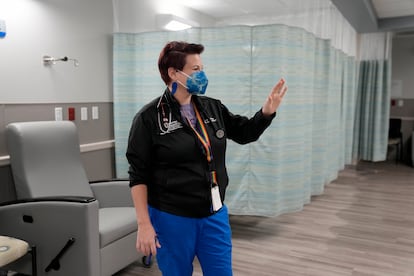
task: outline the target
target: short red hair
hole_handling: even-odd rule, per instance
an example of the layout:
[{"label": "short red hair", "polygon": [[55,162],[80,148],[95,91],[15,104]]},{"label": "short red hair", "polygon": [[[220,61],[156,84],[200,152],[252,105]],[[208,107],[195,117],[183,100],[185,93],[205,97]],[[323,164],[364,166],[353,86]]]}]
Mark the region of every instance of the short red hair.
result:
[{"label": "short red hair", "polygon": [[180,41],[171,41],[165,45],[160,54],[158,61],[158,66],[162,80],[168,85],[171,81],[171,80],[168,74],[168,68],[172,67],[178,70],[182,70],[186,63],[186,59],[187,55],[192,54],[201,54],[204,50],[204,46],[200,44],[189,43]]}]

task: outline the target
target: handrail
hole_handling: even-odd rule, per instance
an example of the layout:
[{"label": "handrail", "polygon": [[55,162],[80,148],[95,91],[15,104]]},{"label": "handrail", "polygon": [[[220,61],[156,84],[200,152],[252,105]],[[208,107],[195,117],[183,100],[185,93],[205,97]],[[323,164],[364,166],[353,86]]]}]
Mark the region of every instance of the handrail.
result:
[{"label": "handrail", "polygon": [[[80,147],[80,151],[81,153],[88,152],[96,151],[106,149],[113,148],[115,145],[115,140],[104,140],[106,141],[92,142],[94,143],[81,144]],[[0,167],[5,166],[10,164],[10,156],[8,155],[3,155],[5,156],[0,156]]]}]

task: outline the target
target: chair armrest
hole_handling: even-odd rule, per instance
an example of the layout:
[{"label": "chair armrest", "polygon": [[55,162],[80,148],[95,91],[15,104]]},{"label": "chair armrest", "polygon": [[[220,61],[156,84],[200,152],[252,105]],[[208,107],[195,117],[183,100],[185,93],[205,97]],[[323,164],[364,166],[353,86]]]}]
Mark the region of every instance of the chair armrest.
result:
[{"label": "chair armrest", "polygon": [[[75,242],[65,255],[61,259],[60,263],[61,267],[60,271],[61,275],[99,275],[99,260],[100,256],[99,233],[98,210],[98,201],[94,200],[90,201],[86,200],[75,201],[73,197],[70,201],[60,201],[55,198],[49,199],[45,198],[24,202],[15,202],[0,206],[0,232],[4,235],[12,236],[26,241],[30,244],[36,246],[38,254],[37,258],[38,270],[38,275],[43,275],[46,268],[60,251],[69,239],[73,238]],[[14,264],[19,272],[21,268],[26,268],[28,263],[18,263]]]},{"label": "chair armrest", "polygon": [[22,199],[4,202],[0,202],[0,206],[12,205],[15,204],[20,204],[34,202],[50,201],[59,202],[71,202],[84,203],[88,203],[92,202],[96,200],[94,197],[72,196],[59,196],[55,197],[42,197],[38,198]]},{"label": "chair armrest", "polygon": [[94,195],[97,200],[98,200],[100,208],[117,207],[134,207],[132,199],[128,180],[109,180],[107,181],[102,181],[90,182],[91,187]]}]

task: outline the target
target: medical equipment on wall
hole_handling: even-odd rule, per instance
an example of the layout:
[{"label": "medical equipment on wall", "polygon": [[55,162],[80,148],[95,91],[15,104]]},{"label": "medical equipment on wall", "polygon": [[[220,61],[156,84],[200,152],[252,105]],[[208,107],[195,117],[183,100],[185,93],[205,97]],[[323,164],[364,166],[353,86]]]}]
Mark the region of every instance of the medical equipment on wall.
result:
[{"label": "medical equipment on wall", "polygon": [[50,56],[46,55],[44,56],[43,57],[43,64],[46,66],[51,66],[56,64],[56,62],[61,61],[66,62],[70,60],[72,60],[74,62],[74,66],[76,67],[79,66],[79,63],[77,59],[69,58],[66,56],[65,56],[61,58],[57,58]]}]

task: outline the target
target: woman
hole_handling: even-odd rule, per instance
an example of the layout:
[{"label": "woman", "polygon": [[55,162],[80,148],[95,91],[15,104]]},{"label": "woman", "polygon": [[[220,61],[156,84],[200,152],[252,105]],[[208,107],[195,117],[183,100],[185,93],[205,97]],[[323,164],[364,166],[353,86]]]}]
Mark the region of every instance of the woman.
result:
[{"label": "woman", "polygon": [[131,127],[126,155],[130,165],[129,171],[131,191],[137,215],[138,231],[136,246],[138,251],[146,255],[157,255],[158,265],[163,275],[174,275],[181,276],[192,275],[194,257],[198,257],[204,276],[232,275],[231,252],[231,233],[227,209],[223,203],[228,180],[225,163],[226,139],[231,139],[238,143],[243,144],[255,141],[270,124],[287,90],[283,78],[275,85],[259,111],[251,119],[233,114],[218,100],[198,95],[205,93],[208,81],[203,71],[203,64],[200,56],[204,49],[203,45],[174,41],[165,45],[159,56],[158,65],[161,77],[167,86],[163,95],[144,106],[136,115]]}]

